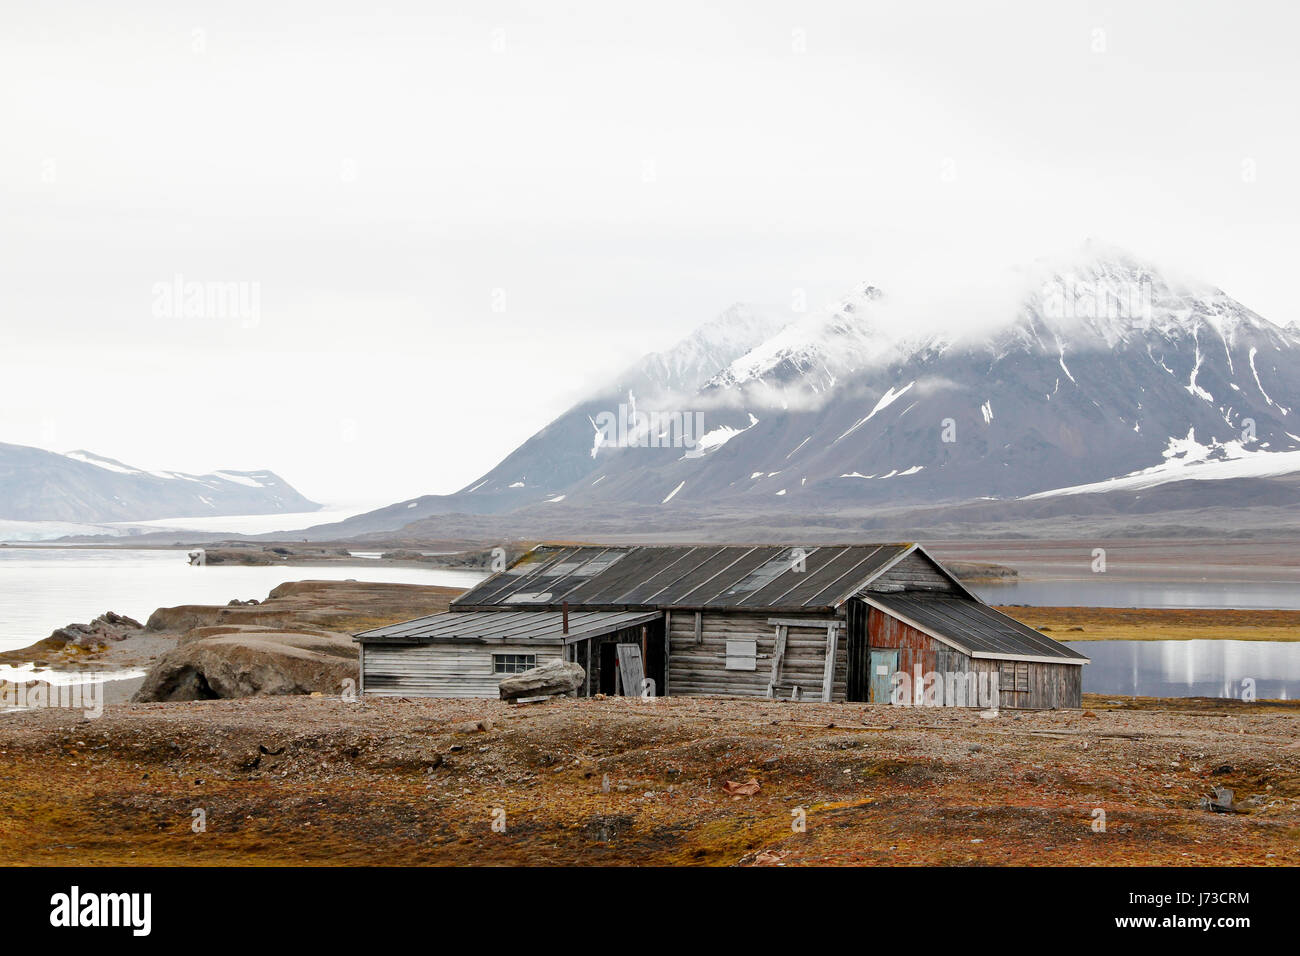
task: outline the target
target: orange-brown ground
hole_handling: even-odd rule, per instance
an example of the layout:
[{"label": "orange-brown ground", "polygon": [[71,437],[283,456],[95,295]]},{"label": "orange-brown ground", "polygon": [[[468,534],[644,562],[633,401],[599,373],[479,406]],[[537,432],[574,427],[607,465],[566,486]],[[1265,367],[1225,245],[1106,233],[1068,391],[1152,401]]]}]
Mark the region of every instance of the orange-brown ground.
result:
[{"label": "orange-brown ground", "polygon": [[[66,710],[13,714],[0,721],[0,862],[7,864],[785,864],[1300,864],[1300,707],[1213,700],[1170,702],[1088,698],[1089,711],[1010,714],[986,720],[974,712],[728,699],[569,700],[515,707],[494,701],[298,698],[113,706],[97,721]],[[1215,814],[1197,803],[1214,785],[1233,788],[1241,813]],[[754,795],[728,796],[722,785],[755,778],[762,788]],[[791,829],[800,807],[806,815],[806,832]],[[1092,829],[1098,808],[1105,812],[1105,833]],[[206,830],[194,833],[195,810],[203,810]]]}]

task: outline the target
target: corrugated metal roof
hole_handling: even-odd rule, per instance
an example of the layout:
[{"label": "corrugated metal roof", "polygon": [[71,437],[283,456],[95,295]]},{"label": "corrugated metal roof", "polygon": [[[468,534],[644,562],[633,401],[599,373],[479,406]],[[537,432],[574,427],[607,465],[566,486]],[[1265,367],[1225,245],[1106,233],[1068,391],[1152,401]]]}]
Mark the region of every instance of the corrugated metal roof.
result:
[{"label": "corrugated metal roof", "polygon": [[369,643],[427,643],[440,642],[561,644],[613,632],[659,618],[659,611],[570,611],[568,634],[563,633],[563,613],[559,611],[542,611],[531,609],[520,611],[466,611],[444,612],[355,634],[354,640]]},{"label": "corrugated metal roof", "polygon": [[547,607],[629,608],[633,607],[786,610],[834,608],[914,547],[908,543],[795,548],[788,546],[670,546],[576,547],[538,546],[510,568],[490,578],[453,602],[453,608],[469,609],[517,605]]},{"label": "corrugated metal roof", "polygon": [[878,604],[890,613],[913,622],[922,628],[937,633],[961,646],[965,651],[981,656],[1015,656],[1059,659],[1063,663],[1087,663],[1089,658],[980,602],[956,598],[924,595],[916,592],[872,593],[866,596],[871,603]]}]

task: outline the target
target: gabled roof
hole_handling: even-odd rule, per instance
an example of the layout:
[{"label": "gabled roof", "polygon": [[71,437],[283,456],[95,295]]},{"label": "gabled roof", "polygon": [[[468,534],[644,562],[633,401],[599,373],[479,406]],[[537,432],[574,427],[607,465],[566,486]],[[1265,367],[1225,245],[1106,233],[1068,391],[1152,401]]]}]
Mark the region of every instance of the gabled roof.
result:
[{"label": "gabled roof", "polygon": [[510,568],[491,577],[451,603],[453,611],[517,607],[544,608],[624,609],[645,608],[806,611],[836,608],[918,547],[910,543],[887,543],[806,547],[770,545],[628,546],[569,546],[541,545],[528,552]]},{"label": "gabled roof", "polygon": [[1013,659],[1065,664],[1089,664],[1088,657],[980,602],[951,597],[911,592],[893,593],[873,593],[861,595],[867,602],[941,642],[975,658]]},{"label": "gabled roof", "polygon": [[566,644],[648,622],[661,616],[659,611],[623,612],[578,611],[569,613],[568,630],[564,632],[563,612],[530,610],[507,612],[445,612],[362,632],[354,636],[354,640],[364,643],[387,644],[450,643],[493,644]]}]

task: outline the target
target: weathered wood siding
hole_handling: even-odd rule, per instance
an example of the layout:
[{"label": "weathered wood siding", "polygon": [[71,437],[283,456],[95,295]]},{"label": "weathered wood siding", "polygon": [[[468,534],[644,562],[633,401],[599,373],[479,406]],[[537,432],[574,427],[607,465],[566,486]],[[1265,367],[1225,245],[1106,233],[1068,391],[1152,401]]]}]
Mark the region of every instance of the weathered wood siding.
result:
[{"label": "weathered wood siding", "polygon": [[[1076,709],[1081,707],[1083,667],[1078,665],[1007,661],[979,658],[972,660],[972,668],[977,672],[999,672],[1000,706],[1006,708],[1035,709],[1050,709],[1055,708]],[[1014,674],[1009,674],[1007,669],[1015,667]]]},{"label": "weathered wood siding", "polygon": [[[699,642],[697,642],[695,612],[674,611],[670,618],[669,693],[673,696],[725,695],[767,696],[776,645],[776,626],[767,622],[771,617],[796,618],[790,615],[775,615],[770,612],[752,613],[723,613],[706,611],[701,613]],[[781,696],[789,697],[793,686],[799,686],[802,699],[822,699],[827,629],[823,614],[821,620],[789,628],[778,684]],[[726,642],[747,639],[756,641],[756,670],[726,670]],[[832,686],[832,700],[845,701],[848,650],[844,627],[841,621]]]},{"label": "weathered wood siding", "polygon": [[915,679],[918,666],[922,675],[932,672],[943,674],[972,672],[976,675],[997,673],[999,677],[999,707],[1011,709],[1077,708],[1081,706],[1081,688],[1082,666],[1074,665],[970,657],[876,608],[871,608],[868,620],[868,639],[870,648],[899,649],[899,669]]},{"label": "weathered wood siding", "polygon": [[502,645],[435,643],[407,645],[363,643],[360,651],[364,694],[375,696],[471,698],[498,698],[498,683],[505,676],[493,673],[493,654],[534,654],[538,665],[563,657],[563,647],[556,645]]},{"label": "weathered wood siding", "polygon": [[959,589],[944,575],[935,566],[932,562],[919,552],[913,552],[888,571],[870,583],[868,590],[900,590],[960,593]]}]

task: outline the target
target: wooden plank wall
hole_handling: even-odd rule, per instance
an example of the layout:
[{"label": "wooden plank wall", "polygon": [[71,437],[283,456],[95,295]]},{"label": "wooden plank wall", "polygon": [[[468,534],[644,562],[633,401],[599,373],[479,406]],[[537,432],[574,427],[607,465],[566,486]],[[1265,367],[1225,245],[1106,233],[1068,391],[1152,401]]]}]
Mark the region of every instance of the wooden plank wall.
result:
[{"label": "wooden plank wall", "polygon": [[560,645],[432,644],[410,645],[361,644],[361,650],[365,695],[374,696],[471,698],[499,698],[498,685],[503,676],[493,673],[492,655],[501,653],[534,654],[539,665],[562,657],[563,649]]},{"label": "wooden plank wall", "polygon": [[917,552],[913,552],[884,574],[871,582],[867,590],[895,591],[900,590],[960,593],[950,580],[940,573],[929,560]]},{"label": "wooden plank wall", "polygon": [[[979,658],[972,660],[972,668],[977,672],[999,672],[1000,707],[1013,709],[1076,709],[1081,707],[1082,687],[1082,666],[1077,665],[1003,661]],[[1019,672],[1010,681],[1003,671],[1009,665],[1019,666]]]},{"label": "wooden plank wall", "polygon": [[[700,619],[700,643],[696,640],[695,613],[675,612],[671,615],[669,676],[670,692],[673,696],[724,695],[766,696],[776,640],[776,626],[767,622],[773,613],[725,613],[704,611]],[[791,684],[799,685],[802,699],[821,699],[826,648],[826,623],[811,623],[807,627],[790,627],[779,681],[782,696],[789,696]],[[755,671],[726,670],[726,641],[755,639],[757,659]],[[832,688],[832,700],[845,701],[848,651],[842,621]],[[797,615],[778,615],[793,619]]]}]

